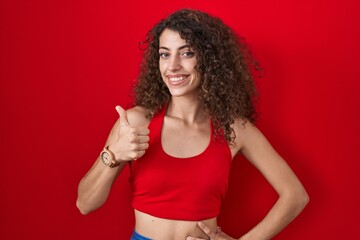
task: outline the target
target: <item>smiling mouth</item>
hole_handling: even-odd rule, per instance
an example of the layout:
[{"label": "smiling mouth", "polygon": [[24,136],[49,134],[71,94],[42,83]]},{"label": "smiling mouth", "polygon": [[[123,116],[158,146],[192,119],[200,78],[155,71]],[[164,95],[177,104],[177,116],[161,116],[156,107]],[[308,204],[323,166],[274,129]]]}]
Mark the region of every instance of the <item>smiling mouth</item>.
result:
[{"label": "smiling mouth", "polygon": [[185,82],[186,82],[186,81],[189,76],[190,75],[183,75],[179,76],[167,76],[168,80],[169,80],[169,84],[175,86],[180,85]]}]

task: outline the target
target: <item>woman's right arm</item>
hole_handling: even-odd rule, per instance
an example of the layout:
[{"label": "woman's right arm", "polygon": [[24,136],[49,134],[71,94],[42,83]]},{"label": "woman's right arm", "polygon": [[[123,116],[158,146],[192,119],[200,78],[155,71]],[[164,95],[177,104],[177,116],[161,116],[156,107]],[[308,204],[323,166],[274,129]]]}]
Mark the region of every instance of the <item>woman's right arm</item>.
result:
[{"label": "woman's right arm", "polygon": [[117,105],[116,109],[118,112],[120,117],[114,125],[104,146],[109,146],[109,150],[113,152],[116,160],[121,162],[119,166],[111,168],[102,163],[100,157],[97,158],[93,166],[81,180],[78,187],[78,196],[76,204],[80,212],[85,215],[95,210],[104,204],[110,192],[112,186],[115,180],[129,161],[131,161],[142,156],[148,147],[148,139],[149,130],[145,127],[139,127],[139,122],[135,116],[139,116],[138,111],[134,110],[130,110],[133,120],[135,117],[134,123],[135,126],[130,126],[128,119],[127,112]]}]

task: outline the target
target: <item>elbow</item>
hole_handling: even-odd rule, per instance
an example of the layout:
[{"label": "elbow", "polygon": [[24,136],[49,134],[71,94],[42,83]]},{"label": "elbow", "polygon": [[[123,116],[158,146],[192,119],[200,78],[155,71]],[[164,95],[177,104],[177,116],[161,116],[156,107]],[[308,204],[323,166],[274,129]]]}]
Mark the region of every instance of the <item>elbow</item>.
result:
[{"label": "elbow", "polygon": [[303,192],[301,196],[301,203],[303,208],[305,208],[305,206],[309,203],[310,199],[309,196],[305,190],[303,190]]},{"label": "elbow", "polygon": [[303,209],[307,204],[308,204],[310,199],[308,194],[304,188],[304,187],[301,186],[298,190],[297,192],[297,196],[299,204]]},{"label": "elbow", "polygon": [[305,190],[304,188],[297,188],[299,189],[294,189],[291,191],[285,192],[287,193],[280,194],[280,199],[282,199],[283,203],[293,210],[291,210],[294,214],[298,215],[306,206],[309,202],[309,196]]},{"label": "elbow", "polygon": [[293,199],[296,204],[296,208],[298,209],[298,212],[301,212],[306,206],[309,202],[310,199],[309,196],[305,190],[306,189],[302,189],[293,195]]},{"label": "elbow", "polygon": [[79,199],[77,199],[76,204],[76,206],[81,214],[84,215],[86,215],[90,213],[92,211],[87,208],[86,207]]},{"label": "elbow", "polygon": [[103,205],[104,201],[93,201],[95,200],[89,201],[88,198],[79,198],[79,196],[76,202],[76,206],[82,215],[87,215],[92,212],[99,208]]}]

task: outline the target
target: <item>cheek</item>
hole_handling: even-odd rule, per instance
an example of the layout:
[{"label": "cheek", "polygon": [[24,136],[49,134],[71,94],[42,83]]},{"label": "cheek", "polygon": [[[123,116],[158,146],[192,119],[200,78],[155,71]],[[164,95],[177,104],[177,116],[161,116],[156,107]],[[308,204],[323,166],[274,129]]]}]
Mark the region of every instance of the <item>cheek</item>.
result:
[{"label": "cheek", "polygon": [[161,77],[162,81],[165,81],[164,77],[165,79],[165,73],[166,67],[165,69],[164,65],[159,64],[159,70]]},{"label": "cheek", "polygon": [[159,60],[159,69],[162,74],[166,68],[166,63],[164,63],[164,61]]},{"label": "cheek", "polygon": [[184,64],[184,68],[186,68],[189,72],[193,72],[193,73],[197,72],[195,66],[196,68],[196,61],[189,61],[191,62],[186,62],[188,63]]}]

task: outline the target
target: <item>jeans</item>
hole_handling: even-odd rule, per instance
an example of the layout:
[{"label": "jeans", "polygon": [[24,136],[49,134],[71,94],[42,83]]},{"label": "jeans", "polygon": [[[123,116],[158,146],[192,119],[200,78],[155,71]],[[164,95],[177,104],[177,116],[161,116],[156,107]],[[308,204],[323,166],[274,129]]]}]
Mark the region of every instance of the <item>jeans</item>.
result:
[{"label": "jeans", "polygon": [[152,240],[149,238],[145,237],[141,235],[135,231],[134,231],[130,239],[131,240]]}]

